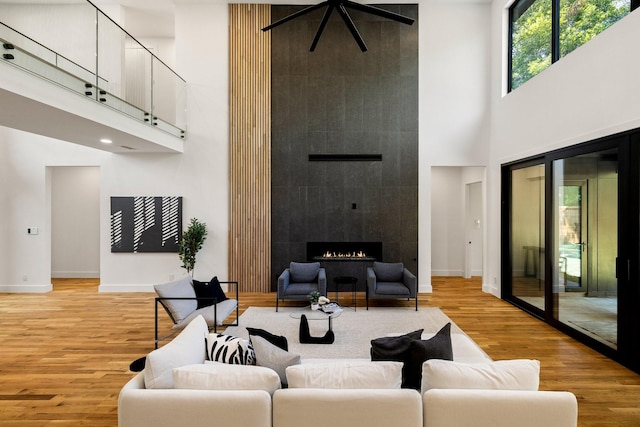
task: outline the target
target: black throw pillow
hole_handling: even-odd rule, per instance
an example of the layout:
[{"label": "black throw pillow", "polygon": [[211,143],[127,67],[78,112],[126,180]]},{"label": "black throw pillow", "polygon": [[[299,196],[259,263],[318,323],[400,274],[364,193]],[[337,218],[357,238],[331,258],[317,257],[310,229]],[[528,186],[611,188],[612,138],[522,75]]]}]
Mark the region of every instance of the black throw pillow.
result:
[{"label": "black throw pillow", "polygon": [[410,343],[403,369],[403,388],[412,388],[419,391],[421,389],[422,369],[423,362],[430,359],[434,359],[453,360],[453,355],[450,331],[451,327],[451,323],[447,323],[444,327],[431,338],[427,340],[415,340]]},{"label": "black throw pillow", "polygon": [[197,298],[216,298],[216,301],[209,299],[204,300],[198,299],[197,302],[197,309],[209,306],[214,304],[214,302],[218,303],[228,299],[221,287],[221,286],[217,276],[212,278],[210,282],[201,282],[193,279],[193,286]]},{"label": "black throw pillow", "polygon": [[406,354],[409,348],[409,345],[411,341],[420,339],[423,331],[423,328],[404,335],[378,338],[371,341],[371,361],[397,361],[404,362],[406,358]]},{"label": "black throw pillow", "polygon": [[146,356],[144,356],[133,361],[130,365],[129,369],[133,372],[140,372],[145,369],[146,360]]},{"label": "black throw pillow", "polygon": [[263,338],[272,344],[288,352],[288,342],[286,337],[282,336],[275,335],[263,329],[247,327],[247,329],[250,339],[252,335],[253,336],[259,336]]},{"label": "black throw pillow", "polygon": [[406,361],[410,347],[410,342],[420,339],[424,329],[420,329],[404,335],[378,338],[371,341],[371,361],[394,361],[403,362],[402,375],[402,385],[404,388],[406,373],[405,374],[406,365]]}]

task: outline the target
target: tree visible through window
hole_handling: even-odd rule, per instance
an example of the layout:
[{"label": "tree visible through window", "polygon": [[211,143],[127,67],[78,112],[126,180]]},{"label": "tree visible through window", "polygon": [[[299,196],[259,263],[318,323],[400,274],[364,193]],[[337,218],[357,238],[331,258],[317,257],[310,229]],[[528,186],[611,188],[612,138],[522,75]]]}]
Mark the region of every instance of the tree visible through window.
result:
[{"label": "tree visible through window", "polygon": [[[631,0],[519,0],[510,9],[511,29],[511,72],[510,89],[513,90],[546,68],[561,57],[571,52],[628,14],[632,7]],[[557,22],[558,34],[553,33],[554,22]],[[558,9],[559,13],[553,11]]]}]

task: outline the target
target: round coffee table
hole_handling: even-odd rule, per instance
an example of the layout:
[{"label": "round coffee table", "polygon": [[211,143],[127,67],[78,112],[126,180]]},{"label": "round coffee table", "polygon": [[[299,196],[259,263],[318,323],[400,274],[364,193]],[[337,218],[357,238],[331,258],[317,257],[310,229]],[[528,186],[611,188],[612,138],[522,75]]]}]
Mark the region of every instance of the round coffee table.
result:
[{"label": "round coffee table", "polygon": [[[332,326],[332,319],[338,317],[342,314],[343,310],[339,305],[332,313],[327,313],[319,309],[317,310],[311,310],[309,305],[303,309],[290,313],[290,317],[296,319],[300,319],[299,339],[301,344],[330,344],[334,342],[334,336]],[[321,320],[328,320],[328,330],[324,337],[314,337],[310,336],[308,324],[307,320],[312,320],[316,321]]]}]

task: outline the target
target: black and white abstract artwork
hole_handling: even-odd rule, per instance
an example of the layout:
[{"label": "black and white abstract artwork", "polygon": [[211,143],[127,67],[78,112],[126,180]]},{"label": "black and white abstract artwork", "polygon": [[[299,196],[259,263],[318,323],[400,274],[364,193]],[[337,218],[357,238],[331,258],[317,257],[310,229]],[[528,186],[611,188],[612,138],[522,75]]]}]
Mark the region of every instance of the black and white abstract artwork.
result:
[{"label": "black and white abstract artwork", "polygon": [[111,230],[111,252],[126,252],[130,253],[153,252],[178,252],[178,244],[182,231],[182,197],[149,197],[140,196],[136,197],[111,197],[111,212],[110,216]]}]

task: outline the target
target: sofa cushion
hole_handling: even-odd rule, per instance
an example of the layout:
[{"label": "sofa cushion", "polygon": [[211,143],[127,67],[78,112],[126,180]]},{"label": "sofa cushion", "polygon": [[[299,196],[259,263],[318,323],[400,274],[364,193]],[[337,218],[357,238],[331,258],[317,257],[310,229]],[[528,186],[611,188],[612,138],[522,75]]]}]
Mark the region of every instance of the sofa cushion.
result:
[{"label": "sofa cushion", "polygon": [[173,378],[176,389],[217,390],[264,390],[272,394],[276,390],[280,388],[280,379],[275,371],[269,368],[250,365],[233,365],[222,363],[207,361],[203,364],[195,364],[173,369]]},{"label": "sofa cushion", "polygon": [[300,355],[286,351],[271,343],[264,338],[256,335],[252,337],[252,343],[255,353],[256,361],[256,365],[270,368],[277,373],[283,386],[287,386],[286,369],[289,366],[296,365],[301,363],[301,359]]},{"label": "sofa cushion", "polygon": [[498,361],[486,363],[463,363],[451,361],[433,359],[425,362],[422,367],[422,393],[432,389],[485,389],[508,390],[525,390],[536,391],[539,387],[540,362],[536,360],[521,359]]},{"label": "sofa cushion", "polygon": [[147,356],[144,371],[143,370],[145,386],[148,390],[153,388],[165,389],[174,387],[172,372],[174,368],[192,364],[202,364],[206,358],[206,354],[205,337],[209,331],[206,322],[202,316],[198,316],[192,321],[171,341],[162,347],[151,352]]},{"label": "sofa cushion", "polygon": [[423,427],[423,407],[421,398],[418,392],[414,390],[400,389],[391,390],[385,389],[316,389],[291,388],[275,391],[272,399],[273,405],[273,427],[325,427],[329,426],[348,427]]},{"label": "sofa cushion", "polygon": [[194,298],[187,300],[181,300],[167,299],[161,301],[162,305],[166,308],[174,323],[180,323],[189,315],[197,309],[196,293],[193,287],[191,277],[187,277],[180,280],[163,284],[154,285],[154,289],[159,297],[166,298],[176,297],[181,298]]},{"label": "sofa cushion", "polygon": [[402,380],[402,362],[380,362],[353,360],[349,361],[304,364],[286,367],[286,374],[289,388],[311,388],[334,389],[395,389],[400,388]]},{"label": "sofa cushion", "polygon": [[423,362],[430,359],[436,359],[453,360],[453,354],[450,330],[452,324],[449,322],[436,333],[431,339],[425,340],[414,340],[410,342],[404,367],[403,387],[420,390],[421,386],[422,370]]},{"label": "sofa cushion", "polygon": [[305,263],[291,262],[290,265],[290,283],[306,283],[310,282],[315,281],[317,277],[320,270],[320,262]]},{"label": "sofa cushion", "polygon": [[197,300],[197,309],[198,309],[218,303],[228,299],[223,291],[217,276],[215,276],[208,282],[201,282],[193,279],[193,287],[197,298],[215,298],[215,301],[211,299],[201,300]]},{"label": "sofa cushion", "polygon": [[239,337],[214,333],[206,335],[207,360],[230,364],[251,365],[255,365],[255,354],[250,341]]},{"label": "sofa cushion", "polygon": [[436,427],[449,426],[498,427],[576,427],[578,418],[578,406],[576,396],[569,392],[555,391],[470,390],[458,389],[433,389],[426,392],[423,397],[424,409],[424,426]]},{"label": "sofa cushion", "polygon": [[390,263],[374,262],[373,267],[376,277],[376,282],[403,282],[403,274],[404,268],[403,263]]},{"label": "sofa cushion", "polygon": [[247,327],[246,326],[250,339],[255,336],[259,336],[265,339],[272,344],[288,352],[288,341],[286,337],[273,334],[263,329]]}]

